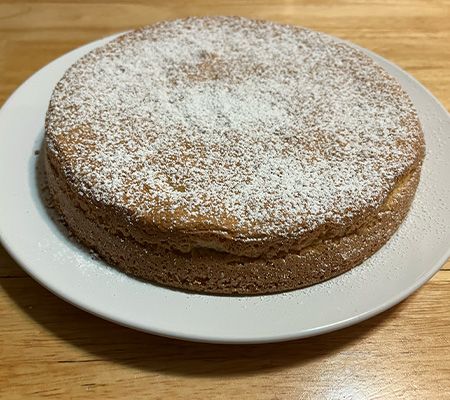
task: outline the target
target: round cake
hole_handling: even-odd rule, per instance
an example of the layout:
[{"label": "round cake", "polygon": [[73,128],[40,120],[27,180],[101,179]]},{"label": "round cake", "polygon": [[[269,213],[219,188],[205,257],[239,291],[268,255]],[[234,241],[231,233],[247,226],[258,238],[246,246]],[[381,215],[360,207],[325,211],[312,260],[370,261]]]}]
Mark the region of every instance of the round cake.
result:
[{"label": "round cake", "polygon": [[294,289],[321,282],[351,269],[376,252],[396,231],[409,210],[418,183],[424,151],[423,133],[412,102],[397,82],[363,52],[338,39],[303,28],[235,17],[206,17],[162,22],[125,34],[88,53],[71,66],[55,87],[47,113],[45,139],[45,169],[54,204],[74,236],[112,265],[133,276],[166,286],[205,293],[230,294],[265,294]]}]

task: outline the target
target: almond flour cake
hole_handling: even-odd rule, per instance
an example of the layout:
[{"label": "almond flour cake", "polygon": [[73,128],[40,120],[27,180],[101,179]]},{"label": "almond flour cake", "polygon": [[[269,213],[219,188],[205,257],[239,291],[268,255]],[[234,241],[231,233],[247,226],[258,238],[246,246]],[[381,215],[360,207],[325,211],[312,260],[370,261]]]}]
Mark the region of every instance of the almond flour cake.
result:
[{"label": "almond flour cake", "polygon": [[207,17],[163,22],[128,33],[88,53],[71,67],[55,87],[46,117],[45,156],[47,178],[55,206],[74,235],[103,259],[128,274],[166,286],[206,293],[229,294],[264,294],[299,288],[332,278],[363,262],[390,238],[406,216],[418,184],[424,151],[423,133],[413,105],[398,83],[363,52],[337,39],[307,29],[235,17]]}]

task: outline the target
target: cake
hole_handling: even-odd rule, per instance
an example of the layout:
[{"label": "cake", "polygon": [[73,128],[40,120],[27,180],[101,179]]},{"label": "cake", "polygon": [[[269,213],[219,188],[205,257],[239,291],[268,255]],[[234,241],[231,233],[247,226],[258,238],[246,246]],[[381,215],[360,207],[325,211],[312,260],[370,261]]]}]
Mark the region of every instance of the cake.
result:
[{"label": "cake", "polygon": [[423,134],[414,106],[398,82],[362,51],[341,40],[303,28],[236,17],[204,17],[163,22],[126,33],[91,51],[70,67],[54,89],[47,112],[45,131],[45,170],[54,205],[72,234],[100,257],[126,274],[160,285],[201,293],[249,295],[273,293],[309,286],[336,276],[360,264],[384,245],[402,223],[410,208],[419,180],[424,150]]}]

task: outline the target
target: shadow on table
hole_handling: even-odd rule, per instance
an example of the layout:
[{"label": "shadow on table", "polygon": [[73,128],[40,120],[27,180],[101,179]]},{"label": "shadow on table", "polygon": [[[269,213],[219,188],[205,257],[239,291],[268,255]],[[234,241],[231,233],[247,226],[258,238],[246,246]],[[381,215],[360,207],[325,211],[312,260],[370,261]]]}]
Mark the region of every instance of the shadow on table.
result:
[{"label": "shadow on table", "polygon": [[350,347],[354,341],[361,340],[396,310],[391,310],[355,326],[342,330],[317,337],[281,343],[257,345],[228,345],[193,343],[154,336],[117,325],[94,316],[75,307],[58,298],[23,273],[15,263],[0,246],[0,257],[8,266],[8,277],[0,278],[0,283],[3,289],[22,311],[53,335],[86,352],[89,356],[78,359],[58,361],[63,363],[107,360],[142,370],[184,376],[224,376],[251,375],[303,364],[326,357]]}]

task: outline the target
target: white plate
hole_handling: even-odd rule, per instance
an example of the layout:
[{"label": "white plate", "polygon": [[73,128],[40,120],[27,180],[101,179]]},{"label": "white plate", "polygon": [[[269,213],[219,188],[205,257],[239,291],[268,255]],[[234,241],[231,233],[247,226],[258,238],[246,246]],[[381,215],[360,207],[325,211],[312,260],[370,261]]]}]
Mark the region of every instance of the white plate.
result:
[{"label": "white plate", "polygon": [[383,311],[401,301],[426,282],[446,260],[450,252],[450,121],[448,113],[428,91],[411,77],[393,64],[370,52],[370,56],[398,79],[411,96],[418,110],[426,136],[427,154],[422,174],[422,179],[409,217],[389,243],[365,263],[342,276],[312,287],[282,294],[253,297],[230,297],[193,294],[167,289],[133,279],[92,258],[88,252],[69,241],[48,216],[39,196],[36,181],[34,151],[40,148],[45,114],[52,89],[67,68],[82,55],[95,47],[107,42],[110,37],[79,48],[54,61],[31,77],[13,94],[0,111],[0,236],[4,245],[28,273],[54,293],[80,308],[117,323],[155,334],[204,342],[249,343],[281,341],[321,334],[357,323]]}]

